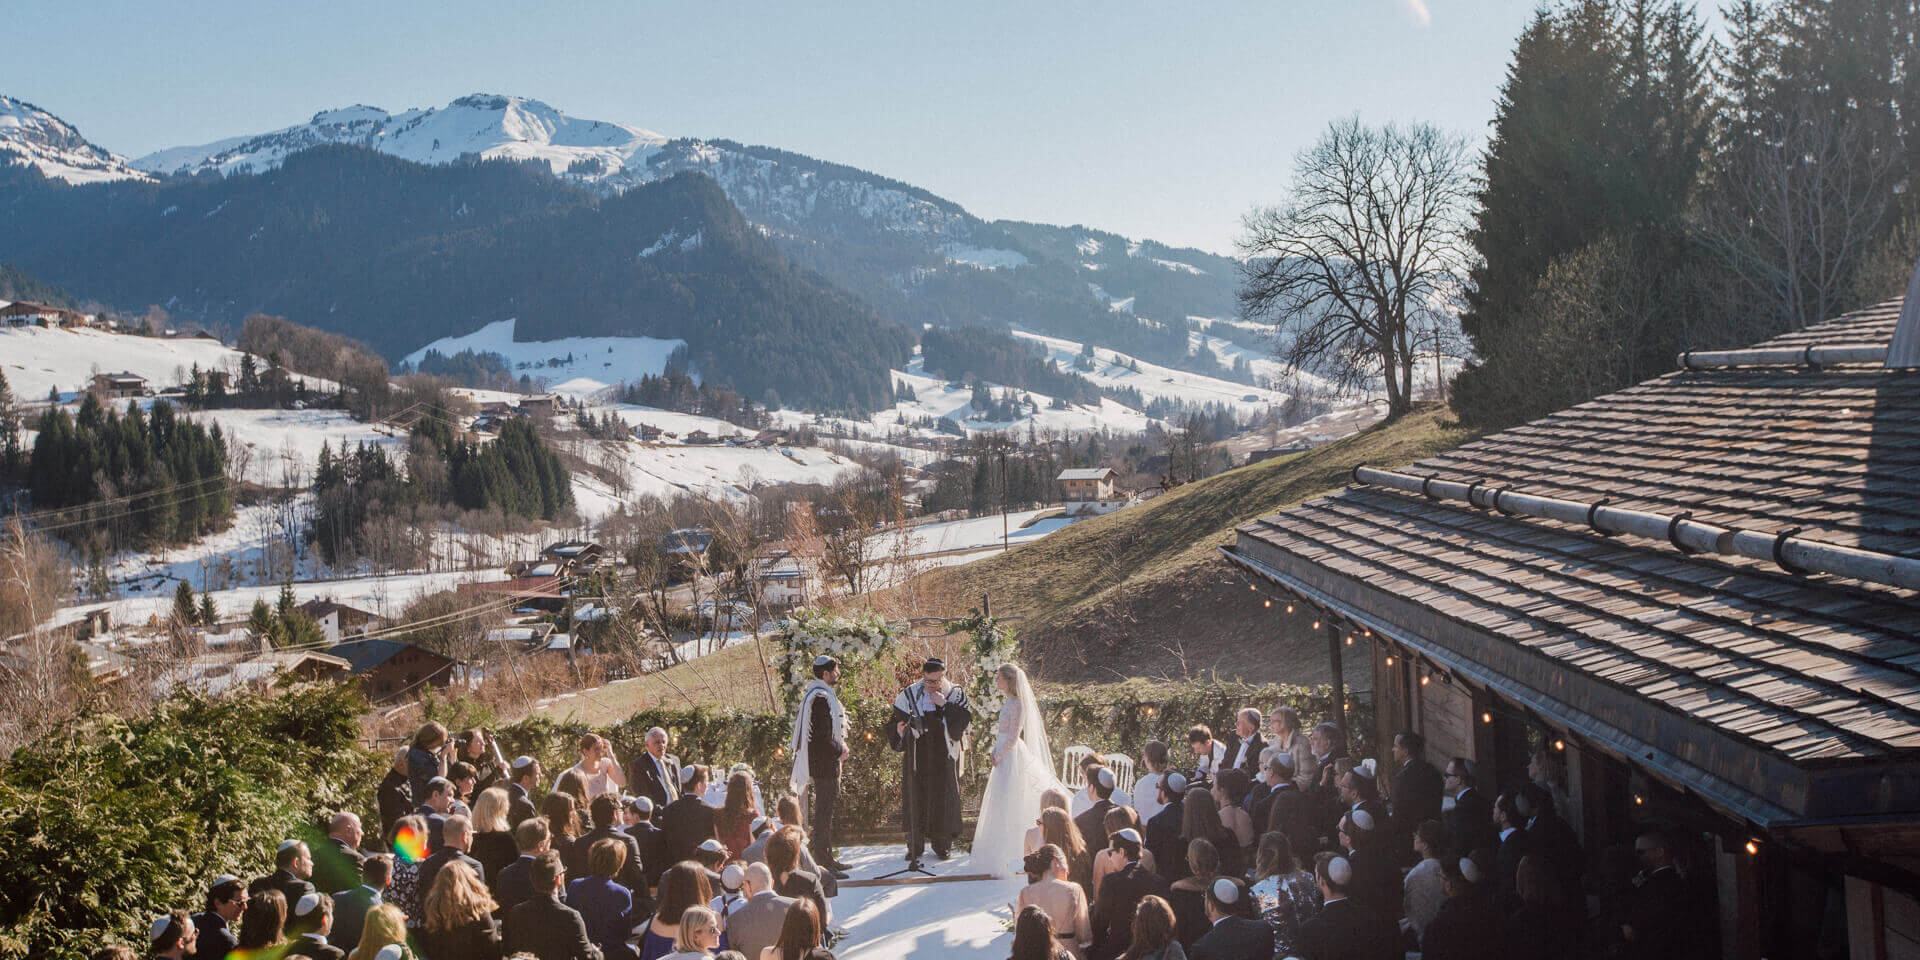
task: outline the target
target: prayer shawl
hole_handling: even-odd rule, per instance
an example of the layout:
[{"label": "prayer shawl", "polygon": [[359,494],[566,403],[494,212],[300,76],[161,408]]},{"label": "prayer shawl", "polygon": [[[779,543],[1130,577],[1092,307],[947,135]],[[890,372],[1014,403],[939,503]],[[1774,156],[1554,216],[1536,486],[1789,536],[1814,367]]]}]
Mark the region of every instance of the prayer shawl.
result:
[{"label": "prayer shawl", "polygon": [[794,759],[794,765],[790,780],[790,787],[795,794],[802,793],[812,779],[809,767],[808,748],[810,738],[812,705],[815,698],[825,697],[831,716],[833,740],[843,743],[847,742],[847,721],[845,709],[831,686],[817,677],[808,686],[803,693],[790,746]]},{"label": "prayer shawl", "polygon": [[[928,692],[926,682],[922,680],[914,682],[896,696],[892,706],[914,720],[936,712]],[[961,757],[964,747],[964,731],[945,737],[949,757],[956,760]],[[950,687],[945,694],[945,704],[967,707],[964,690],[956,684]]]}]

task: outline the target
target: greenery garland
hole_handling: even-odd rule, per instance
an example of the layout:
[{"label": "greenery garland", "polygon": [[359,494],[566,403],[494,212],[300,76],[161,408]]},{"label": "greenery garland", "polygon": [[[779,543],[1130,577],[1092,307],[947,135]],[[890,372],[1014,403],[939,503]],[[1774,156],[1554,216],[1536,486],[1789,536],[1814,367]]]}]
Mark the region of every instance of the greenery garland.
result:
[{"label": "greenery garland", "polygon": [[968,617],[946,621],[944,625],[948,635],[964,632],[969,635],[968,652],[972,667],[968,683],[969,701],[976,718],[988,720],[996,717],[1005,699],[995,682],[995,675],[1002,665],[1014,661],[1018,648],[1015,632],[1000,621],[975,607]]},{"label": "greenery garland", "polygon": [[898,631],[870,610],[845,614],[803,607],[793,612],[780,626],[772,662],[780,677],[784,699],[789,711],[797,707],[800,695],[813,678],[812,665],[817,656],[824,654],[839,660],[842,673],[840,683],[843,699],[861,690],[860,676],[893,649]]}]

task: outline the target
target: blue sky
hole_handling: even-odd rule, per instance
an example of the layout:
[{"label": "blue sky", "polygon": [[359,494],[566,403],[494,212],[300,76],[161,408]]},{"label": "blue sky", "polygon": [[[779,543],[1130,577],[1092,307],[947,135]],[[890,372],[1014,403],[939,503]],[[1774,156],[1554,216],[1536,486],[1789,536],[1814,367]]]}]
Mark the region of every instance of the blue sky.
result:
[{"label": "blue sky", "polygon": [[0,89],[61,115],[97,143],[128,156],[295,124],[321,109],[365,102],[391,110],[438,105],[470,92],[508,93],[540,98],[575,116],[630,123],[671,135],[721,137],[789,149],[883,173],[957,200],[979,215],[1091,226],[1228,253],[1245,210],[1283,197],[1290,160],[1333,118],[1355,112],[1371,122],[1423,120],[1482,138],[1512,45],[1538,0],[1277,0],[1209,3],[1059,2],[695,2],[578,0],[564,3],[222,0],[12,0],[7,17],[10,49],[58,53],[15,60]]}]

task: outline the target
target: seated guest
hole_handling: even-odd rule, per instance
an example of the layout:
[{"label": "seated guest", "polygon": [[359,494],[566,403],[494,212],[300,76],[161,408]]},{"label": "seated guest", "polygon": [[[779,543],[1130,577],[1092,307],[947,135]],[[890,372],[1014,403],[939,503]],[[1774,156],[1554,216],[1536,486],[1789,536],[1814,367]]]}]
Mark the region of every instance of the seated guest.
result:
[{"label": "seated guest", "polygon": [[1150,740],[1142,747],[1141,768],[1148,772],[1136,780],[1133,791],[1134,801],[1132,805],[1136,810],[1140,821],[1144,824],[1160,812],[1164,804],[1160,797],[1159,786],[1170,768],[1170,753],[1167,744],[1157,740]]},{"label": "seated guest", "polygon": [[[1101,883],[1105,876],[1125,865],[1125,855],[1110,844],[1112,834],[1122,829],[1134,829],[1137,834],[1141,829],[1137,814],[1132,807],[1118,806],[1108,811],[1102,829],[1110,842],[1095,853],[1093,859],[1093,889],[1089,898],[1090,902],[1096,901],[1099,895]],[[1158,872],[1151,852],[1143,850],[1141,854],[1141,863],[1150,872]]]},{"label": "seated guest", "polygon": [[[1248,774],[1236,768],[1227,768],[1217,777],[1212,791],[1219,817],[1224,827],[1234,835],[1235,845],[1242,849],[1251,847],[1256,839],[1254,821],[1243,805],[1250,787]],[[1238,861],[1244,863],[1244,856]]]},{"label": "seated guest", "polygon": [[[1516,879],[1517,895],[1521,905],[1511,916],[1508,927],[1508,943],[1511,960],[1566,960],[1577,955],[1577,945],[1565,935],[1565,930],[1577,928],[1582,918],[1570,906],[1540,857],[1525,856],[1520,859]],[[1665,942],[1677,945],[1678,937]]]},{"label": "seated guest", "polygon": [[1159,783],[1157,794],[1161,807],[1159,812],[1146,822],[1144,832],[1146,847],[1152,852],[1157,867],[1175,873],[1184,869],[1186,843],[1182,838],[1185,817],[1184,800],[1189,785],[1186,777],[1176,771],[1166,773]]},{"label": "seated guest", "polygon": [[712,910],[701,906],[693,906],[684,911],[674,946],[676,951],[667,955],[661,960],[709,960],[721,944],[722,932],[719,918]]},{"label": "seated guest", "polygon": [[1042,815],[1049,809],[1056,809],[1068,810],[1071,801],[1068,793],[1064,790],[1054,786],[1041,792],[1038,810],[1033,827],[1028,828],[1023,841],[1023,855],[1034,852],[1046,842],[1043,835],[1043,824]]},{"label": "seated guest", "polygon": [[1068,818],[1065,810],[1054,808],[1042,812],[1042,828],[1044,844],[1050,844],[1061,850],[1066,858],[1070,880],[1081,886],[1088,896],[1092,896],[1091,854],[1074,821]]},{"label": "seated guest", "polygon": [[600,949],[605,960],[631,960],[635,955],[627,941],[635,924],[634,899],[630,889],[615,880],[626,865],[628,847],[618,839],[604,836],[590,845],[588,859],[591,875],[575,879],[568,885],[566,902],[580,913],[586,925],[589,936]]},{"label": "seated guest", "polygon": [[713,898],[706,873],[696,862],[682,861],[671,866],[662,874],[655,911],[642,932],[638,960],[657,960],[674,952],[674,945],[679,937],[681,920],[687,910],[702,906]]},{"label": "seated guest", "polygon": [[753,839],[739,859],[749,863],[765,863],[765,847],[778,825],[776,821],[766,817],[756,818],[750,828]]},{"label": "seated guest", "polygon": [[717,838],[731,855],[738,856],[752,842],[751,823],[762,815],[752,798],[753,789],[750,775],[743,772],[731,774],[726,788],[724,804],[716,816],[715,823]]},{"label": "seated guest", "polygon": [[1108,810],[1125,804],[1113,800],[1116,782],[1111,770],[1101,764],[1089,771],[1087,790],[1093,798],[1091,804],[1074,815],[1074,823],[1089,848],[1104,849],[1106,845],[1105,817]]},{"label": "seated guest", "polygon": [[556,791],[548,794],[542,802],[542,817],[547,823],[550,849],[559,854],[571,870],[573,866],[575,840],[584,832],[579,814],[571,794]]},{"label": "seated guest", "polygon": [[[1112,771],[1108,768],[1104,757],[1095,753],[1082,757],[1079,763],[1084,786],[1073,794],[1071,804],[1068,808],[1071,815],[1078,817],[1092,807],[1098,799],[1093,788],[1095,781],[1094,771],[1098,769],[1107,769],[1111,778]],[[1116,804],[1129,806],[1132,802],[1132,797],[1124,791],[1113,788],[1109,788],[1109,799]]]},{"label": "seated guest", "polygon": [[531,872],[534,861],[550,848],[547,823],[543,818],[535,817],[522,822],[515,830],[515,839],[518,855],[515,861],[502,868],[493,886],[494,893],[502,915],[534,895]]},{"label": "seated guest", "polygon": [[811,899],[823,924],[832,922],[825,890],[819,875],[800,869],[799,858],[804,847],[803,834],[797,827],[787,826],[776,832],[767,847],[767,864],[774,878],[774,889],[785,896]]},{"label": "seated guest", "polygon": [[556,794],[566,796],[573,801],[573,807],[582,832],[592,827],[589,804],[592,796],[588,791],[586,778],[576,770],[571,769],[561,774],[549,796]]},{"label": "seated guest", "polygon": [[706,783],[704,768],[688,765],[681,770],[682,795],[658,814],[659,827],[665,835],[665,856],[668,862],[676,864],[682,861],[695,859],[695,853],[700,844],[707,839],[715,839],[715,810],[700,799]]},{"label": "seated guest", "polygon": [[1131,939],[1135,910],[1146,896],[1164,897],[1167,891],[1165,882],[1158,875],[1144,869],[1139,863],[1144,841],[1137,831],[1127,828],[1113,833],[1109,843],[1124,854],[1127,863],[1106,877],[1092,913],[1093,943],[1087,955],[1092,960],[1112,960],[1127,952]]},{"label": "seated guest", "polygon": [[417,960],[408,943],[409,936],[405,917],[397,906],[389,903],[376,907],[366,915],[360,941],[348,954],[348,960]]},{"label": "seated guest", "polygon": [[1269,716],[1269,734],[1261,762],[1263,767],[1273,754],[1284,753],[1290,755],[1287,767],[1296,776],[1296,786],[1304,790],[1316,781],[1317,775],[1313,767],[1314,755],[1308,737],[1303,731],[1297,711],[1293,707],[1284,705],[1274,709]]},{"label": "seated guest", "polygon": [[591,806],[594,827],[582,835],[576,846],[589,851],[602,840],[614,840],[626,850],[623,865],[614,880],[630,892],[634,901],[634,913],[639,916],[646,916],[651,910],[651,900],[648,890],[649,886],[643,870],[640,847],[637,838],[617,826],[621,817],[618,798],[610,793],[594,797]]},{"label": "seated guest", "polygon": [[515,758],[512,764],[506,789],[509,795],[510,805],[508,817],[509,823],[516,827],[524,821],[537,815],[538,811],[532,800],[532,792],[543,778],[539,762],[532,757],[523,755]]},{"label": "seated guest", "polygon": [[452,812],[454,789],[452,782],[444,777],[433,777],[425,786],[421,802],[413,813],[425,822],[428,851],[437,850],[440,846],[445,818]]},{"label": "seated guest", "polygon": [[1395,924],[1347,897],[1347,886],[1353,879],[1352,867],[1347,858],[1330,853],[1320,853],[1316,859],[1315,874],[1324,901],[1319,916],[1304,925],[1296,951],[1301,960],[1399,960],[1402,954]]},{"label": "seated guest", "polygon": [[284,895],[277,889],[264,889],[251,895],[241,918],[237,949],[243,951],[258,951],[265,956],[284,956],[288,951],[282,949],[285,945],[284,926],[288,911]]},{"label": "seated guest", "polygon": [[238,943],[234,930],[248,902],[246,886],[238,877],[223,875],[214,879],[207,892],[203,912],[192,917],[196,932],[196,945],[192,960],[222,960],[237,947]]},{"label": "seated guest", "polygon": [[764,863],[752,863],[743,872],[743,891],[746,900],[725,918],[724,927],[730,947],[749,958],[758,958],[762,950],[776,943],[789,909],[797,900],[784,896],[773,890],[773,874]]},{"label": "seated guest", "polygon": [[383,903],[386,890],[391,880],[393,861],[391,855],[381,854],[367,857],[363,864],[361,885],[333,895],[333,931],[328,938],[343,949],[350,950],[359,943],[366,918],[371,911]]},{"label": "seated guest", "polygon": [[1123,956],[1125,960],[1186,960],[1185,952],[1176,935],[1174,914],[1168,903],[1162,897],[1149,895],[1141,900],[1134,914],[1131,941]]},{"label": "seated guest", "polygon": [[491,787],[481,792],[473,805],[472,822],[475,832],[470,854],[483,865],[484,879],[490,886],[495,882],[501,869],[514,861],[518,852],[508,816],[510,804],[508,791],[502,787]]},{"label": "seated guest", "polygon": [[358,848],[364,837],[360,817],[350,812],[343,811],[334,814],[329,821],[327,840],[313,851],[314,870],[311,882],[317,891],[329,895],[359,884],[364,855]]},{"label": "seated guest", "polygon": [[1290,755],[1278,752],[1268,760],[1268,770],[1263,776],[1269,786],[1269,792],[1254,816],[1254,822],[1265,830],[1284,834],[1297,857],[1308,858],[1318,847],[1318,833],[1315,826],[1316,818],[1310,796],[1297,785],[1290,766]]},{"label": "seated guest", "polygon": [[1190,728],[1187,734],[1188,744],[1194,757],[1194,780],[1211,781],[1223,767],[1226,762],[1226,744],[1215,739],[1210,728],[1203,723]]},{"label": "seated guest", "polygon": [[626,832],[635,839],[639,851],[642,875],[649,887],[657,884],[659,876],[669,864],[666,858],[665,835],[653,821],[655,808],[652,800],[645,796],[626,798],[626,808],[631,821],[625,828]]},{"label": "seated guest", "polygon": [[550,850],[539,855],[530,869],[535,896],[507,911],[505,949],[510,953],[531,953],[539,960],[602,960],[602,953],[590,938],[580,914],[560,899],[565,870],[559,855]]},{"label": "seated guest", "polygon": [[186,960],[193,955],[196,945],[197,933],[192,919],[185,910],[177,909],[153,919],[148,936],[152,956],[169,960]]},{"label": "seated guest", "polygon": [[1218,877],[1207,887],[1206,914],[1210,926],[1188,953],[1192,960],[1272,960],[1275,943],[1271,927],[1251,916],[1251,897],[1244,885],[1232,877]]},{"label": "seated guest", "polygon": [[332,901],[329,895],[314,893],[305,896],[292,907],[286,931],[290,941],[289,953],[302,955],[314,960],[344,960],[345,952],[329,943],[328,939],[332,930]]},{"label": "seated guest", "polygon": [[717,839],[709,839],[702,842],[695,852],[695,861],[706,872],[710,889],[718,890],[721,883],[720,871],[728,858],[726,848]]},{"label": "seated guest", "polygon": [[1472,856],[1444,859],[1441,864],[1446,898],[1425,930],[1420,942],[1422,960],[1482,960],[1506,957],[1505,920],[1495,907],[1485,881],[1490,880],[1491,866],[1482,852],[1478,861]]},{"label": "seated guest", "polygon": [[738,863],[725,865],[719,874],[719,883],[713,899],[707,905],[720,918],[722,930],[730,930],[730,918],[746,905],[750,892],[745,889],[745,869]]},{"label": "seated guest", "polygon": [[1261,768],[1262,756],[1267,744],[1260,734],[1263,718],[1258,708],[1243,708],[1236,713],[1234,732],[1228,736],[1226,758],[1220,770],[1237,769],[1246,775],[1249,783]]},{"label": "seated guest", "polygon": [[484,867],[467,853],[472,841],[472,829],[467,817],[454,815],[447,818],[443,846],[428,856],[421,866],[417,882],[423,899],[432,891],[439,872],[452,863],[463,863],[477,876],[483,875]]},{"label": "seated guest", "polygon": [[444,958],[473,958],[477,960],[494,960],[502,955],[502,940],[494,919],[497,906],[476,870],[466,863],[455,861],[449,863],[437,873],[426,899],[426,915],[421,937],[422,951],[432,960]]},{"label": "seated guest", "polygon": [[1259,915],[1273,929],[1277,952],[1284,956],[1295,953],[1303,926],[1318,915],[1321,907],[1321,894],[1313,872],[1296,859],[1286,836],[1276,831],[1263,835],[1258,851],[1250,892]]},{"label": "seated guest", "polygon": [[1183,946],[1188,952],[1210,926],[1206,914],[1207,892],[1213,881],[1221,876],[1219,854],[1215,844],[1205,839],[1190,840],[1187,855],[1187,875],[1170,883],[1166,897],[1175,914],[1177,935]]},{"label": "seated guest", "polygon": [[312,874],[313,862],[308,846],[304,842],[289,839],[281,843],[276,851],[274,872],[255,880],[249,886],[249,895],[255,898],[263,891],[271,889],[279,892],[287,904],[297,903],[300,898],[315,891],[307,879]]},{"label": "seated guest", "polygon": [[1397,926],[1402,900],[1402,886],[1398,866],[1388,847],[1388,842],[1375,827],[1374,820],[1366,810],[1357,810],[1341,819],[1338,836],[1352,870],[1352,880],[1346,885],[1351,897],[1377,915]]},{"label": "seated guest", "polygon": [[1412,933],[1414,942],[1418,943],[1428,925],[1437,914],[1445,897],[1441,852],[1444,846],[1439,821],[1429,820],[1420,824],[1414,832],[1413,847],[1418,860],[1402,881],[1402,925]]},{"label": "seated guest", "polygon": [[[1245,873],[1245,858],[1236,835],[1225,826],[1212,789],[1200,786],[1189,787],[1184,803],[1180,838],[1183,844],[1196,839],[1206,839],[1213,845],[1220,857],[1220,873],[1238,876]],[[1177,873],[1185,874],[1184,868]]]},{"label": "seated guest", "polygon": [[1058,846],[1048,844],[1025,858],[1024,867],[1029,883],[1019,892],[1015,909],[1034,908],[1042,910],[1050,918],[1052,930],[1073,957],[1083,957],[1086,945],[1092,941],[1092,929],[1087,897],[1083,888],[1069,879],[1068,858]]},{"label": "seated guest", "polygon": [[388,903],[395,906],[410,929],[416,929],[423,914],[422,905],[426,891],[418,882],[420,870],[425,854],[426,823],[422,817],[411,814],[397,821],[386,839],[387,848],[395,851],[391,883],[383,899]]},{"label": "seated guest", "polygon": [[773,944],[762,949],[758,955],[758,960],[810,960],[822,942],[824,928],[813,902],[801,897],[787,910],[777,938]]},{"label": "seated guest", "polygon": [[1018,910],[1015,920],[1013,941],[1009,960],[1069,960],[1075,955],[1063,947],[1058,939],[1050,916],[1042,909],[1036,906],[1026,906]]}]

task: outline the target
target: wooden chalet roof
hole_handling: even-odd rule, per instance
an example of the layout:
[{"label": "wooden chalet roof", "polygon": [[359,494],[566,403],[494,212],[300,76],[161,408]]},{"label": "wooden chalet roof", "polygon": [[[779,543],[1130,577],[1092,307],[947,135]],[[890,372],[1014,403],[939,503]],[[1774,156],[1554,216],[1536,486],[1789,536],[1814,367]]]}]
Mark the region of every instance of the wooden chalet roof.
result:
[{"label": "wooden chalet roof", "polygon": [[[1358,485],[1240,527],[1230,558],[1514,697],[1760,821],[1920,808],[1920,593],[1825,575],[1799,576],[1770,563],[1714,554],[1685,554],[1665,540],[1602,535],[1588,526],[1517,516],[1383,487]],[[1651,511],[1768,533],[1800,528],[1802,537],[1920,558],[1920,371],[1852,363],[1815,369],[1781,366],[1681,370],[1444,452],[1400,472],[1466,482],[1480,480],[1528,493]],[[1898,300],[1763,343],[1762,347],[1889,341],[1900,308]]]}]

